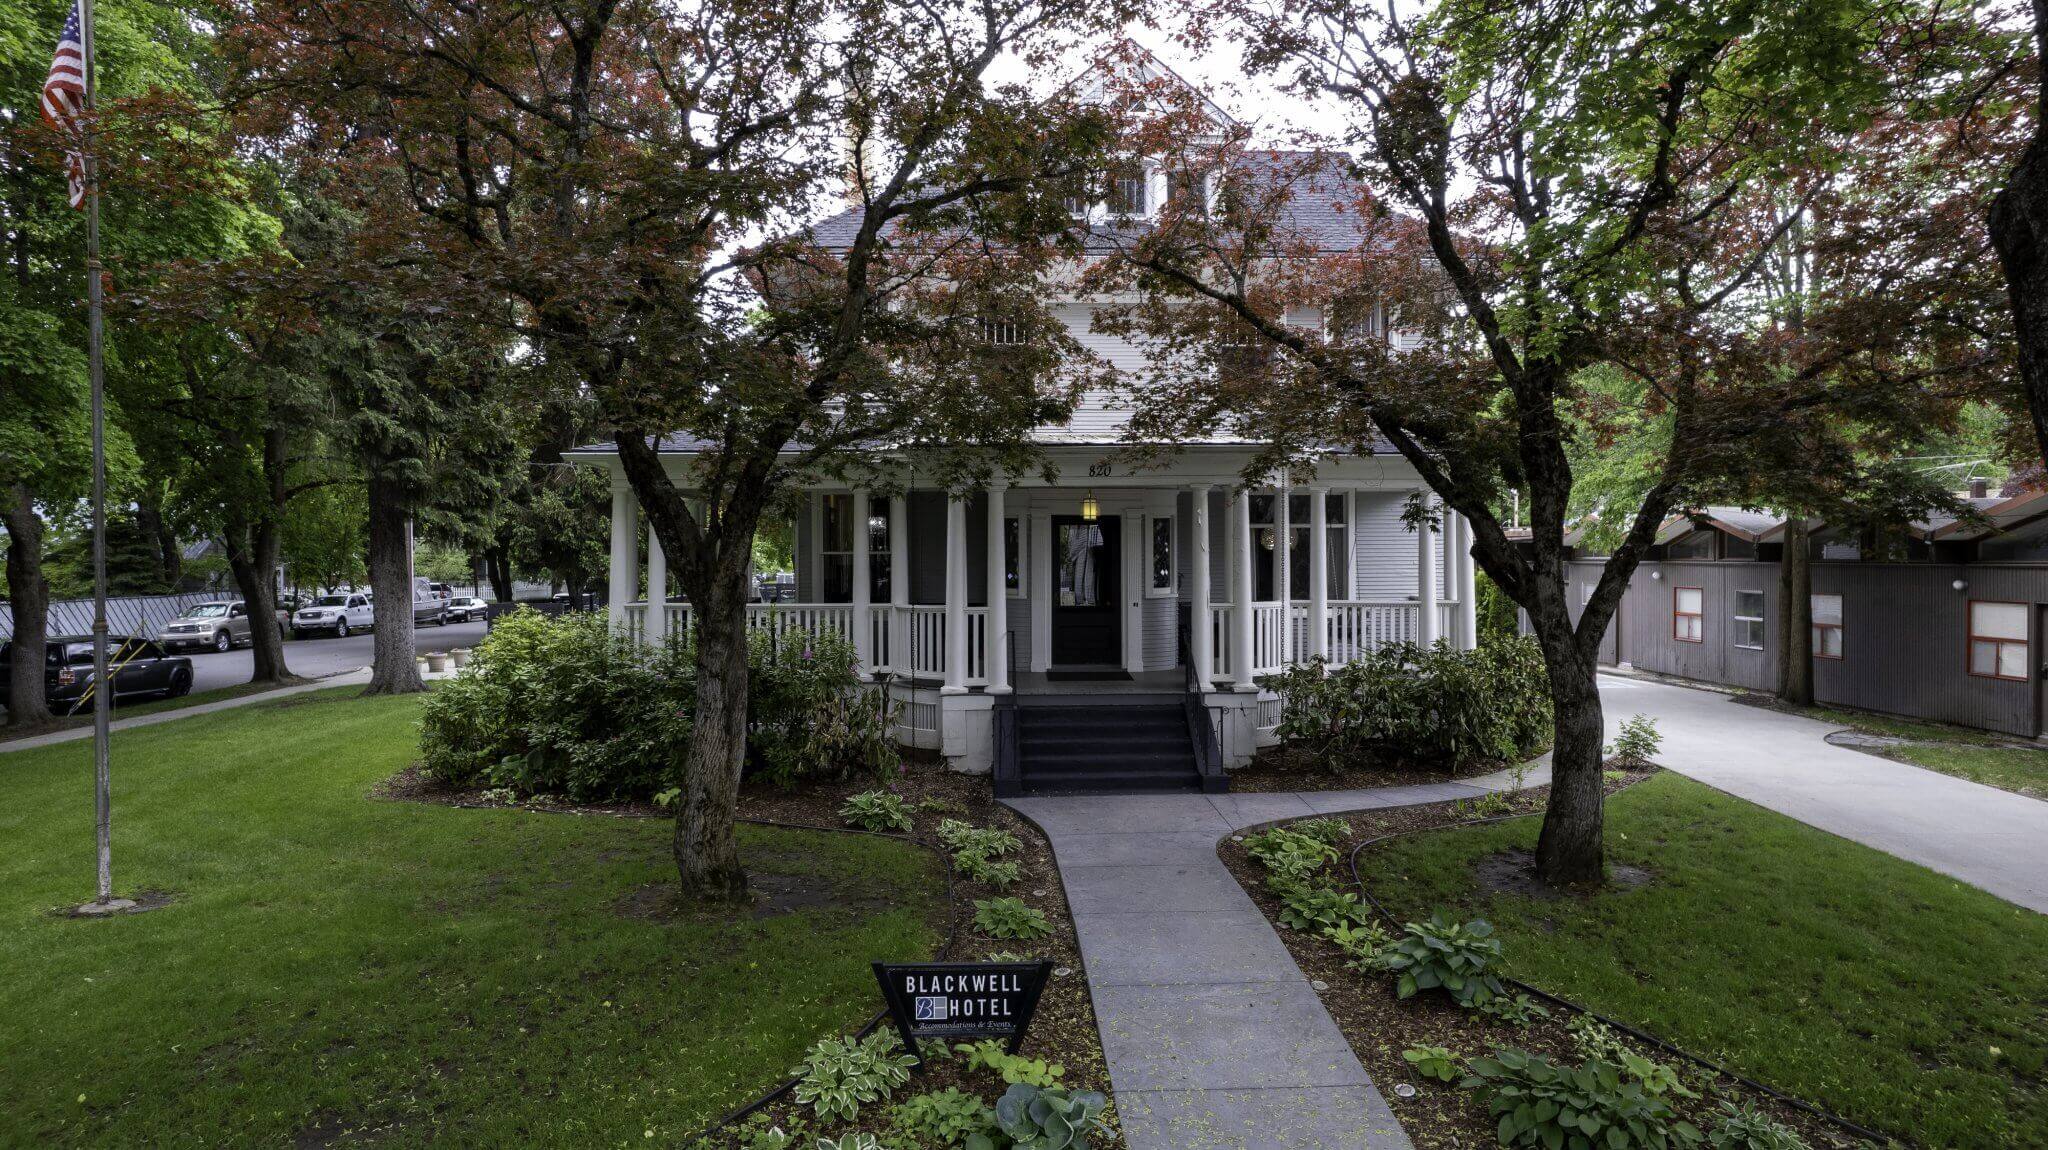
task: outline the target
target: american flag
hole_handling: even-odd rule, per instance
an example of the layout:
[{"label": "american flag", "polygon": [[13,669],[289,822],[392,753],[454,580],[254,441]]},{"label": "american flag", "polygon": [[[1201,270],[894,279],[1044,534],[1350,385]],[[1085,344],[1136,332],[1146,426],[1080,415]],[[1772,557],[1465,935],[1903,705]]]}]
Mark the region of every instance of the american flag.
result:
[{"label": "american flag", "polygon": [[[83,134],[85,102],[85,63],[82,30],[82,0],[75,0],[63,28],[48,76],[42,90],[41,103],[44,119],[54,128],[78,139]],[[67,152],[70,206],[75,209],[84,206],[87,191],[83,151],[75,149]]]}]

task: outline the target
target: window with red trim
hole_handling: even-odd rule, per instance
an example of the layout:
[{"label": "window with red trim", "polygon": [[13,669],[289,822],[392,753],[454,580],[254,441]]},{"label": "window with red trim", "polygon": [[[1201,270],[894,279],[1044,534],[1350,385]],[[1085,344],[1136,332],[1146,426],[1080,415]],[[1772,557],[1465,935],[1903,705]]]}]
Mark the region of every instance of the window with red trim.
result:
[{"label": "window with red trim", "polygon": [[1703,590],[1698,587],[1673,587],[1674,601],[1673,635],[1678,642],[1703,643]]},{"label": "window with red trim", "polygon": [[2025,603],[1971,600],[1969,604],[1969,634],[1968,673],[1973,676],[2016,681],[2029,680],[2029,606]]}]

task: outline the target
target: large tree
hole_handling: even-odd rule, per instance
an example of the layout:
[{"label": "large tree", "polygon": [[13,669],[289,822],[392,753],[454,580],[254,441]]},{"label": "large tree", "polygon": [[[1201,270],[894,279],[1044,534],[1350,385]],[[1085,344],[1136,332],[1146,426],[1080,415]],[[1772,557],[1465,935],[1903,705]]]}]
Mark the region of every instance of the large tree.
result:
[{"label": "large tree", "polygon": [[[1594,677],[1598,646],[1633,571],[1667,513],[1776,452],[1758,451],[1799,413],[1827,409],[1883,422],[1915,390],[1940,390],[1957,363],[1983,366],[1984,352],[1946,312],[1970,247],[1915,243],[1918,263],[1873,228],[1874,250],[1839,252],[1797,335],[1777,323],[1759,269],[1801,210],[1832,194],[1860,135],[1900,100],[1894,61],[1913,12],[1855,0],[1541,6],[1450,0],[1410,14],[1337,0],[1221,0],[1204,29],[1238,36],[1252,65],[1337,110],[1340,152],[1261,162],[1254,182],[1231,140],[1154,109],[1168,94],[1148,93],[1133,144],[1195,171],[1222,172],[1216,212],[1193,202],[1126,250],[1104,277],[1153,289],[1120,323],[1184,350],[1195,369],[1158,381],[1140,432],[1186,435],[1218,419],[1272,445],[1247,478],[1274,468],[1311,468],[1320,451],[1384,444],[1409,462],[1443,505],[1471,522],[1478,565],[1527,614],[1544,656],[1555,709],[1553,783],[1536,856],[1540,874],[1559,883],[1602,878],[1602,711]],[[1562,564],[1575,434],[1648,415],[1668,419],[1653,475],[1635,506],[1613,509],[1626,526],[1583,608],[1568,602]],[[1509,542],[1497,511],[1509,490],[1523,492],[1532,536],[1526,548]],[[1631,382],[1618,402],[1588,393],[1584,373],[1602,366]],[[1338,214],[1291,212],[1290,204],[1336,196]],[[1317,329],[1286,323],[1291,306],[1321,311]],[[1437,513],[1418,503],[1413,520],[1426,531]]]},{"label": "large tree", "polygon": [[[2019,41],[2032,47],[2031,58],[2023,51],[2012,53],[2009,66],[1994,73],[2003,84],[1989,84],[1965,106],[1964,116],[1976,116],[1984,107],[2011,113],[2008,124],[2024,122],[2018,110],[2029,102],[2033,105],[2031,132],[2010,173],[2009,178],[1988,213],[1988,227],[2007,281],[2009,304],[2015,327],[2019,371],[2040,456],[2048,460],[2048,73],[2042,70],[2048,57],[2048,2],[2037,0],[2018,9],[2017,17],[2032,33]],[[2032,101],[2013,99],[2010,91],[1998,90],[2016,80],[2030,82]],[[1995,9],[2001,17],[2014,15],[2009,9]]]},{"label": "large tree", "polygon": [[[362,172],[365,265],[416,273],[415,299],[464,300],[475,317],[502,316],[511,300],[517,334],[596,403],[649,523],[691,605],[697,698],[690,743],[681,756],[675,851],[685,896],[730,901],[747,895],[732,828],[747,725],[746,574],[757,524],[775,494],[803,473],[849,470],[877,448],[925,442],[1001,454],[1059,403],[1039,386],[1061,350],[1050,322],[1035,354],[994,355],[979,341],[980,320],[995,310],[1029,324],[1043,316],[1031,285],[1068,225],[1058,186],[1089,166],[1103,137],[1099,115],[989,78],[1006,54],[1041,63],[1077,35],[1113,28],[1122,5],[1081,0],[980,0],[942,7],[902,0],[714,0],[683,7],[638,0],[585,0],[545,7],[509,0],[424,5],[402,0],[259,1],[232,31],[257,134]],[[802,225],[840,193],[862,209],[839,235],[816,237]],[[657,446],[672,431],[706,443],[690,465],[672,472]],[[962,365],[982,369],[978,389],[956,387]]]},{"label": "large tree", "polygon": [[[63,141],[40,118],[40,93],[68,5],[60,0],[30,0],[0,9],[0,236],[7,270],[0,280],[0,521],[8,532],[7,573],[18,642],[33,650],[44,642],[45,579],[42,567],[47,508],[81,497],[89,485],[84,308],[84,219],[67,206]],[[231,199],[216,194],[221,165],[208,151],[204,122],[186,101],[204,95],[210,71],[198,66],[209,48],[206,19],[189,6],[152,0],[109,0],[97,7],[99,113],[97,118],[102,198],[102,257],[110,287],[117,295],[141,268],[183,253],[234,250],[243,243],[250,221]],[[42,679],[32,660],[16,659],[10,722],[35,723],[47,718]],[[117,401],[109,405],[109,473],[118,483],[132,463]],[[109,395],[118,395],[128,371],[119,332],[109,331],[106,370]]]}]

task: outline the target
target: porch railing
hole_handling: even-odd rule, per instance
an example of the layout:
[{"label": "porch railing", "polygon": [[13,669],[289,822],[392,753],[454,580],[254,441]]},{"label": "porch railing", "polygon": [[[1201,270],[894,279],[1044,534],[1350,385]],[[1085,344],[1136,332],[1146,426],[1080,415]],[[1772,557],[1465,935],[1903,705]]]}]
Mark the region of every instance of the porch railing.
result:
[{"label": "porch railing", "polygon": [[[889,604],[871,604],[867,623],[873,672],[943,679],[948,649],[946,609],[943,605],[894,606]],[[750,631],[766,631],[779,637],[791,634],[832,632],[851,637],[854,625],[854,607],[849,604],[748,604],[747,625]],[[966,607],[967,644],[966,686],[983,686],[988,682],[986,607]],[[624,630],[632,639],[645,640],[648,605],[642,601],[624,607]],[[668,634],[680,634],[690,626],[688,603],[667,604]]]},{"label": "porch railing", "polygon": [[[873,672],[944,680],[949,652],[947,610],[943,605],[870,605],[867,624]],[[1389,643],[1419,641],[1419,605],[1415,602],[1331,601],[1327,605],[1325,650],[1330,664],[1345,664]],[[1252,608],[1252,670],[1255,675],[1269,674],[1310,659],[1314,648],[1307,604],[1255,603]],[[850,604],[749,604],[747,610],[748,628],[777,634],[833,632],[851,636],[856,621]],[[985,606],[964,608],[966,664],[962,681],[965,686],[986,686],[991,655]],[[1234,678],[1236,636],[1234,604],[1217,604],[1211,612],[1211,681]],[[624,607],[625,632],[637,640],[646,636],[647,603],[634,603]],[[681,634],[690,624],[688,603],[667,604],[668,633]],[[1439,602],[1439,635],[1452,635],[1458,617],[1456,601]]]}]

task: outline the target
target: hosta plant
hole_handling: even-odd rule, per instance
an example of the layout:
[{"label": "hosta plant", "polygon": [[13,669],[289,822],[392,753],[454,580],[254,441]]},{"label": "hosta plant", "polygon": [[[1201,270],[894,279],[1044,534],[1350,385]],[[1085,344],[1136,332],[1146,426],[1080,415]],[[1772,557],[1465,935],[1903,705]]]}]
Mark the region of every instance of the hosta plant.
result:
[{"label": "hosta plant", "polygon": [[907,1082],[915,1059],[898,1052],[901,1044],[894,1031],[878,1030],[862,1041],[847,1037],[824,1038],[810,1049],[803,1064],[791,1072],[797,1080],[794,1097],[799,1104],[812,1106],[821,1121],[852,1121],[864,1104],[886,1101],[895,1088]]},{"label": "hosta plant", "polygon": [[1052,928],[1045,914],[1014,897],[1003,897],[989,900],[975,900],[974,924],[985,936],[997,939],[1017,939],[1028,940],[1044,937],[1052,933]]},{"label": "hosta plant", "polygon": [[1517,993],[1511,997],[1506,995],[1497,996],[1480,1006],[1481,1011],[1516,1026],[1525,1026],[1538,1019],[1547,1019],[1551,1017],[1551,1011],[1526,993]]},{"label": "hosta plant", "polygon": [[1281,827],[1250,836],[1245,841],[1246,851],[1264,866],[1274,878],[1307,882],[1338,856],[1334,846],[1318,837]]},{"label": "hosta plant", "polygon": [[1751,1104],[1722,1101],[1718,1118],[1708,1140],[1714,1150],[1810,1150],[1809,1145],[1796,1131],[1772,1119]]},{"label": "hosta plant", "polygon": [[876,789],[852,795],[840,809],[839,814],[848,824],[870,831],[880,832],[892,830],[906,832],[913,830],[911,815],[902,797],[892,792]]},{"label": "hosta plant", "polygon": [[1492,1056],[1472,1059],[1460,1086],[1480,1092],[1497,1124],[1496,1133],[1500,1146],[1538,1148],[1542,1150],[1663,1150],[1699,1146],[1704,1139],[1698,1129],[1681,1119],[1665,1096],[1652,1092],[1616,1064],[1595,1059],[1573,1068],[1522,1050],[1498,1048]]},{"label": "hosta plant", "polygon": [[1417,1046],[1404,1050],[1402,1057],[1417,1074],[1422,1077],[1448,1083],[1458,1078],[1461,1070],[1458,1056],[1447,1048],[1438,1046]]},{"label": "hosta plant", "polygon": [[954,864],[957,871],[971,880],[991,886],[998,890],[1006,890],[1021,878],[1021,866],[1015,861],[996,861],[978,853],[962,851],[954,855]]},{"label": "hosta plant", "polygon": [[874,1135],[863,1132],[853,1132],[836,1139],[820,1137],[816,1141],[814,1150],[883,1150],[882,1145]]},{"label": "hosta plant", "polygon": [[1278,920],[1287,928],[1318,934],[1326,934],[1347,923],[1361,925],[1370,921],[1370,913],[1355,894],[1341,892],[1329,887],[1276,877],[1268,880],[1268,886],[1280,897],[1282,905]]},{"label": "hosta plant", "polygon": [[1501,945],[1490,924],[1481,919],[1461,924],[1438,913],[1426,922],[1405,924],[1402,935],[1379,952],[1376,962],[1380,969],[1397,975],[1397,997],[1405,999],[1425,990],[1441,988],[1463,1007],[1482,1007],[1504,991],[1503,985],[1491,968],[1501,960]]},{"label": "hosta plant", "polygon": [[[1098,1091],[1069,1092],[1061,1087],[1038,1087],[1021,1083],[1011,1086],[998,1101],[995,1108],[998,1125],[1014,1150],[1089,1150],[1092,1137],[1109,1134],[1109,1128],[1102,1117],[1109,1100]],[[966,1150],[996,1150],[997,1141],[979,1133],[967,1139]]]},{"label": "hosta plant", "polygon": [[1347,955],[1346,966],[1362,973],[1378,969],[1377,960],[1379,952],[1392,942],[1391,937],[1383,927],[1374,922],[1356,923],[1347,921],[1325,930],[1323,935]]},{"label": "hosta plant", "polygon": [[941,821],[935,832],[941,843],[949,850],[959,853],[974,853],[986,858],[999,858],[1021,848],[1021,842],[1013,833],[999,828],[978,827],[957,818],[946,818]]}]

